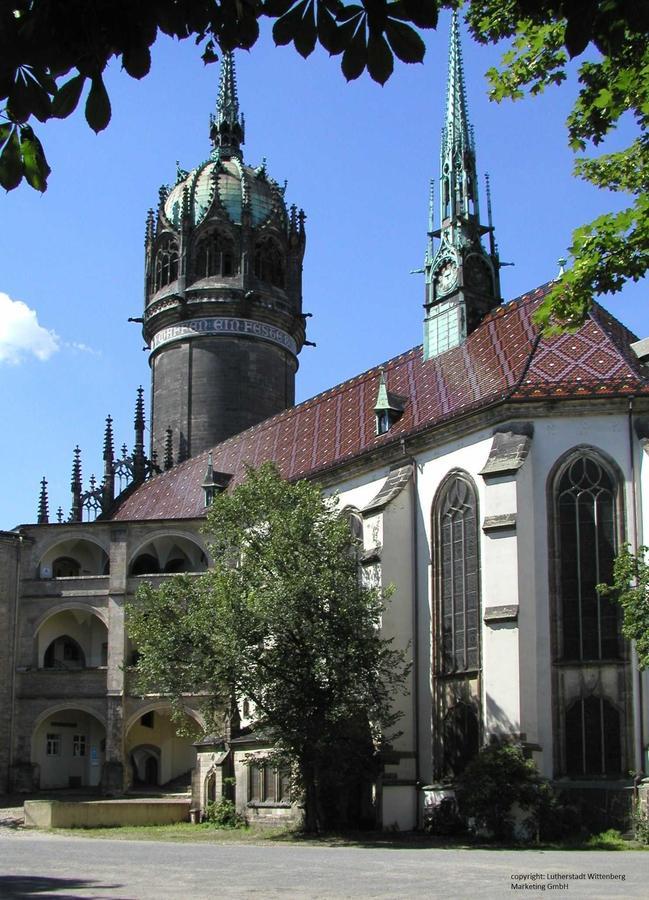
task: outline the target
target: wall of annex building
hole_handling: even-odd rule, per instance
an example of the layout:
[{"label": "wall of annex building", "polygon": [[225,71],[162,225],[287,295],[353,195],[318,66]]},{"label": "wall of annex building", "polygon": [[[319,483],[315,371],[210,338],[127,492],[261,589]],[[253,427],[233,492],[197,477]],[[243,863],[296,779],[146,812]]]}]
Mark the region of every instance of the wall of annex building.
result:
[{"label": "wall of annex building", "polygon": [[[34,723],[53,705],[60,709],[75,709],[80,706],[105,724],[106,760],[123,761],[123,728],[122,697],[130,691],[124,606],[145,579],[158,583],[170,576],[128,577],[129,565],[140,549],[152,543],[166,554],[176,540],[192,552],[194,560],[204,559],[206,547],[199,532],[201,521],[187,523],[157,522],[123,526],[108,522],[25,527],[21,546],[17,612],[14,630],[11,608],[7,607],[8,617],[2,631],[16,651],[16,666],[8,668],[6,702],[0,706],[12,713],[2,731],[0,745],[7,748],[5,771],[9,769],[10,746],[13,766],[34,763],[41,772],[43,761],[49,768],[64,767],[66,759],[76,771],[80,764],[76,757],[73,766],[62,742],[60,758],[32,759]],[[76,547],[92,550],[84,558],[110,559],[109,574],[99,575],[88,573],[72,577],[53,577],[50,564],[62,546],[68,554]],[[52,668],[43,668],[45,651],[51,643],[64,634],[83,649],[85,667],[58,664]],[[169,763],[173,771],[187,762],[184,758]],[[56,655],[57,663],[63,663],[60,646]],[[10,657],[2,655],[8,666]]]}]

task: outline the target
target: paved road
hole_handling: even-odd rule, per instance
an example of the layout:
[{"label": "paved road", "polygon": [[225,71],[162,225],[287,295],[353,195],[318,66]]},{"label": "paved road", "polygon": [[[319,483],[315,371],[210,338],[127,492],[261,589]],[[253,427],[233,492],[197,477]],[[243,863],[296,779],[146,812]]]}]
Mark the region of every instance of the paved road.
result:
[{"label": "paved road", "polygon": [[[15,900],[58,898],[93,900],[229,900],[233,898],[389,898],[509,898],[537,896],[591,899],[649,897],[649,854],[640,852],[566,852],[421,849],[331,848],[304,846],[269,846],[190,844],[76,838],[0,830],[0,883],[0,897]],[[616,880],[588,879],[588,875],[615,875]],[[568,880],[549,877],[559,875],[585,876]],[[512,888],[516,884],[537,886]]]}]

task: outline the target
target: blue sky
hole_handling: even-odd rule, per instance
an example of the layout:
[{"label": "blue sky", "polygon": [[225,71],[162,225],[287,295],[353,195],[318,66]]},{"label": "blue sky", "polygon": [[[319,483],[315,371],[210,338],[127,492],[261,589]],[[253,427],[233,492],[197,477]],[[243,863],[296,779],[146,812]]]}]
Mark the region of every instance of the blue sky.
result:
[{"label": "blue sky", "polygon": [[[188,170],[209,156],[208,121],[217,94],[218,66],[205,67],[194,44],[160,39],[154,48],[152,74],[138,83],[114,66],[107,78],[114,113],[109,129],[96,137],[80,115],[39,128],[53,172],[43,197],[25,186],[0,198],[0,407],[4,434],[0,446],[0,530],[35,521],[40,478],[48,478],[51,519],[59,505],[69,513],[72,452],[77,442],[82,450],[84,480],[102,471],[101,452],[105,415],[113,415],[116,443],[132,446],[135,391],[143,384],[148,408],[149,368],[139,327],[126,321],[141,314],[143,302],[143,239],[147,208],[156,206],[159,185],[175,181],[176,159]],[[437,176],[446,79],[448,23],[444,18],[440,30],[426,35],[427,53],[423,66],[398,65],[390,82],[382,88],[366,77],[347,85],[336,60],[319,51],[304,62],[292,48],[275,48],[267,35],[248,53],[237,54],[239,97],[246,119],[245,161],[257,165],[266,156],[270,174],[279,182],[288,181],[286,198],[307,211],[307,243],[303,286],[305,311],[311,313],[308,338],[318,344],[301,352],[296,399],[304,399],[422,342],[423,277],[409,273],[422,265],[426,239],[429,178]],[[465,34],[464,51],[470,118],[475,126],[479,172],[490,172],[496,232],[502,259],[516,263],[502,271],[503,296],[508,300],[554,277],[573,228],[622,202],[571,177],[572,163],[564,123],[576,90],[573,83],[537,98],[498,105],[488,102],[483,72],[499,58],[499,51],[474,45]],[[642,337],[649,334],[645,284],[633,285],[604,304]],[[615,141],[619,145],[630,132],[625,127]]]}]

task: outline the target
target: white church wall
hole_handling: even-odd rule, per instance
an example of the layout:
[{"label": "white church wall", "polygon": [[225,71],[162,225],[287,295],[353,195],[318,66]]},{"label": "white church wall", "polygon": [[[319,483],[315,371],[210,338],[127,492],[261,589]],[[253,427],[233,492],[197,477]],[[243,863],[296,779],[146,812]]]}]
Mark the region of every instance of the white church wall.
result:
[{"label": "white church wall", "polygon": [[396,726],[401,733],[391,744],[398,757],[398,766],[388,768],[396,783],[384,785],[383,800],[383,825],[388,828],[394,821],[402,831],[416,828],[416,780],[418,776],[416,761],[416,743],[414,674],[414,654],[413,547],[412,521],[413,509],[413,490],[409,483],[384,509],[382,517],[383,537],[381,553],[381,575],[384,589],[394,584],[395,592],[386,607],[383,619],[383,632],[394,639],[393,647],[405,651],[406,659],[413,667],[404,684],[404,692],[395,696],[395,707],[403,713]]},{"label": "white church wall", "polygon": [[382,820],[383,828],[387,830],[393,829],[398,830],[411,830],[416,827],[417,817],[417,797],[415,792],[412,788],[398,785],[385,785],[382,794]]},{"label": "white church wall", "polygon": [[[515,531],[483,534],[481,542],[482,594],[482,676],[485,735],[511,735],[520,733],[519,649],[519,625],[517,617],[484,622],[484,616],[490,608],[519,607],[517,537]],[[516,515],[515,480],[511,478],[511,483],[506,485],[488,485],[486,490],[485,515],[493,515],[489,501],[492,493],[499,487],[507,487],[506,491],[499,491],[510,496],[507,512]]]},{"label": "white church wall", "polygon": [[549,612],[546,604],[540,602],[535,589],[540,577],[547,569],[547,557],[540,552],[537,523],[541,526],[544,517],[535,509],[534,500],[535,471],[537,463],[533,438],[527,460],[519,470],[516,478],[517,506],[516,534],[518,571],[517,576],[519,604],[518,627],[519,655],[517,676],[519,683],[520,707],[520,729],[529,746],[542,748],[533,752],[533,759],[546,777],[552,775],[552,739],[551,718],[542,715],[551,694],[550,667],[551,653]]},{"label": "white church wall", "polygon": [[382,466],[376,469],[356,475],[352,478],[348,478],[327,487],[324,493],[337,495],[339,499],[339,506],[341,510],[348,506],[361,510],[374,499],[388,475],[390,470],[390,466]]},{"label": "white church wall", "polygon": [[[551,776],[554,768],[553,742],[556,738],[554,732],[554,700],[551,633],[549,537],[548,511],[548,493],[551,489],[550,481],[557,465],[570,451],[580,446],[592,448],[615,462],[624,480],[624,518],[628,519],[631,496],[627,417],[615,415],[593,415],[582,409],[574,409],[574,415],[535,420],[532,453],[534,464],[533,501],[527,521],[534,530],[534,544],[537,562],[530,584],[530,590],[535,599],[536,616],[533,627],[531,620],[525,631],[527,645],[534,657],[526,658],[526,673],[536,670],[536,704],[529,711],[524,709],[524,719],[528,722],[537,721],[538,742],[543,748],[540,763],[543,774]],[[537,661],[532,667],[532,658]]]}]

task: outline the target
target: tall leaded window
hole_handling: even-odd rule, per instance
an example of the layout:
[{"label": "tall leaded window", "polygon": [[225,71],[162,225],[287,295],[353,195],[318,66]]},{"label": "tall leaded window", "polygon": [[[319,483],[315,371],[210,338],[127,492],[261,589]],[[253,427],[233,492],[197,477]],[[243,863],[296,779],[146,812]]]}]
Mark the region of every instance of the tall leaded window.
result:
[{"label": "tall leaded window", "polygon": [[440,648],[439,660],[442,673],[469,671],[478,669],[480,664],[480,610],[477,499],[475,489],[466,477],[458,475],[450,480],[438,502],[439,530],[439,612],[441,632],[439,636]]},{"label": "tall leaded window", "polygon": [[477,704],[459,702],[446,712],[443,723],[442,735],[444,764],[446,774],[460,775],[479,750],[480,746],[480,731]]},{"label": "tall leaded window", "polygon": [[285,276],[283,256],[281,250],[272,239],[268,239],[259,243],[255,249],[254,262],[254,273],[257,278],[270,284],[281,288],[285,288]]},{"label": "tall leaded window", "polygon": [[194,273],[196,278],[201,278],[219,275],[229,277],[236,274],[235,267],[234,244],[229,238],[214,231],[202,239],[197,245],[194,263]]},{"label": "tall leaded window", "polygon": [[556,499],[558,520],[559,585],[561,618],[560,637],[560,656],[566,660],[601,660],[619,657],[621,649],[618,610],[608,598],[600,596],[595,588],[597,584],[610,582],[617,541],[616,491],[612,475],[592,456],[583,455],[576,458],[565,469],[558,482]]},{"label": "tall leaded window", "polygon": [[177,241],[171,240],[165,240],[158,250],[156,255],[154,269],[154,292],[171,283],[177,279],[178,275],[178,262],[179,258]]},{"label": "tall leaded window", "polygon": [[620,714],[610,702],[601,697],[591,696],[579,699],[567,710],[565,719],[566,769],[568,775],[583,776],[614,775],[622,772],[622,759]]}]

